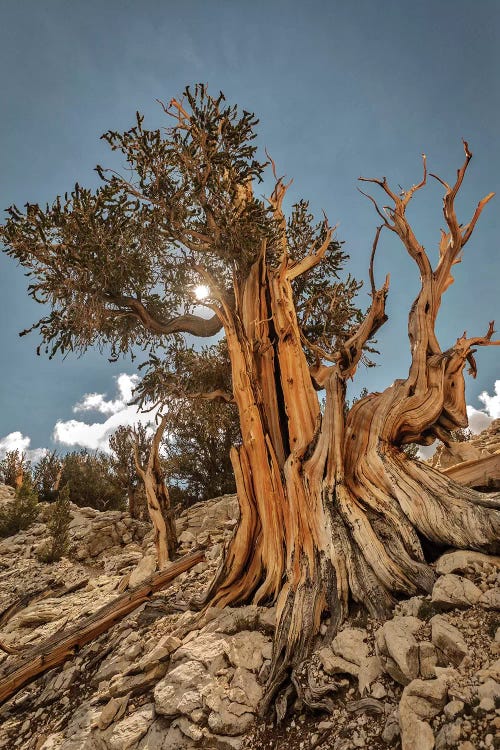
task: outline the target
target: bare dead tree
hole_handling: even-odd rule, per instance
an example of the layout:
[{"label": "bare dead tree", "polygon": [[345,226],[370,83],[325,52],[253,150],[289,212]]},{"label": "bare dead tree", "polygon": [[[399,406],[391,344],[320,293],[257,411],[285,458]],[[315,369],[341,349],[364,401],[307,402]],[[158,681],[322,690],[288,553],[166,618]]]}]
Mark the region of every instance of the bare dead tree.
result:
[{"label": "bare dead tree", "polygon": [[146,463],[141,462],[139,447],[139,436],[133,429],[131,432],[136,468],[144,484],[148,510],[154,529],[154,536],[157,553],[159,569],[163,569],[168,562],[172,560],[175,555],[177,547],[177,537],[175,523],[170,503],[169,493],[164,480],[164,473],[162,469],[159,454],[160,445],[168,420],[168,414],[164,414],[161,418],[151,442],[148,459]]}]

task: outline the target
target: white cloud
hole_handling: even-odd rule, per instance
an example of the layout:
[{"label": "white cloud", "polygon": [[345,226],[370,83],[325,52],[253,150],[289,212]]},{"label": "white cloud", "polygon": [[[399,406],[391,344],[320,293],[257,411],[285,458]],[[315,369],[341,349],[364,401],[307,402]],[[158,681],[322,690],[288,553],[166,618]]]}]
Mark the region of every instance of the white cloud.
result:
[{"label": "white cloud", "polygon": [[21,453],[25,453],[27,459],[35,463],[47,453],[47,449],[42,448],[30,449],[31,438],[23,435],[20,431],[14,431],[2,438],[0,438],[0,458],[3,458],[7,452],[17,450]]},{"label": "white cloud", "polygon": [[487,413],[483,411],[475,409],[472,405],[467,405],[467,412],[469,423],[469,428],[473,434],[477,434],[481,432],[489,426],[493,418]]},{"label": "white cloud", "polygon": [[418,457],[422,460],[426,460],[431,457],[435,452],[438,443],[435,441],[434,443],[428,446],[419,446],[418,451]]},{"label": "white cloud", "polygon": [[122,372],[116,379],[119,394],[117,400],[106,400],[106,394],[92,393],[84,395],[82,399],[73,408],[74,413],[90,411],[96,411],[102,414],[114,414],[120,412],[131,399],[133,391],[139,381],[138,375],[128,375]]},{"label": "white cloud", "polygon": [[[478,400],[484,404],[484,409],[477,409],[471,405],[466,405],[469,424],[469,428],[473,434],[478,434],[487,428],[494,419],[500,418],[500,380],[496,380],[494,384],[494,395],[490,396],[487,391],[483,391],[478,397]],[[419,447],[419,457],[424,460],[432,456],[439,442],[435,441],[431,446]]]},{"label": "white cloud", "polygon": [[106,400],[106,394],[91,393],[85,395],[73,408],[74,412],[96,411],[104,415],[111,415],[103,422],[88,423],[80,420],[73,419],[66,421],[58,420],[54,428],[53,435],[54,441],[63,445],[90,449],[95,450],[109,451],[109,438],[119,426],[131,426],[139,422],[146,425],[153,422],[157,410],[145,413],[141,413],[136,406],[128,403],[131,399],[133,390],[139,381],[139,376],[122,373],[116,379],[118,394],[117,398],[113,400]]},{"label": "white cloud", "polygon": [[484,409],[479,410],[470,405],[467,405],[467,412],[469,420],[469,426],[472,432],[476,434],[482,431],[488,427],[494,419],[500,418],[500,380],[496,380],[494,384],[494,395],[490,396],[488,392],[484,391],[478,396],[478,400],[484,404]]},{"label": "white cloud", "polygon": [[485,411],[494,419],[500,418],[500,380],[496,380],[494,386],[495,395],[491,396],[485,391],[480,394],[479,399],[485,406]]}]

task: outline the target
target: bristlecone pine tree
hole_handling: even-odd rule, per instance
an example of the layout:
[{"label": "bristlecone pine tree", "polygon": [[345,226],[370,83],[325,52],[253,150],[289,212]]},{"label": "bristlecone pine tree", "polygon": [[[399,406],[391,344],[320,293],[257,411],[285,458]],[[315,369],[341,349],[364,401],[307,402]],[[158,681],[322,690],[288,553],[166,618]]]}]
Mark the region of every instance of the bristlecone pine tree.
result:
[{"label": "bristlecone pine tree", "polygon": [[[420,537],[453,546],[493,551],[497,546],[500,527],[499,499],[462,487],[425,464],[408,459],[400,447],[412,442],[424,445],[467,424],[463,371],[466,361],[475,375],[474,348],[493,343],[493,323],[484,336],[468,338],[465,334],[443,352],[435,335],[435,322],[443,294],[453,280],[451,274],[490,195],[480,201],[470,221],[460,225],[453,207],[472,155],[464,142],[465,160],[452,186],[442,181],[446,230],[442,232],[437,260],[432,263],[405,217],[407,205],[427,181],[426,162],[421,182],[405,192],[395,192],[384,179],[371,180],[390,204],[383,211],[371,197],[380,219],[370,258],[371,305],[363,317],[356,310],[353,299],[359,286],[353,278],[341,283],[336,278],[345,258],[326,221],[315,226],[306,202],[297,203],[286,218],[283,204],[288,185],[274,173],[275,187],[267,203],[256,197],[253,189],[267,166],[256,159],[254,115],[226,105],[223,96],[212,99],[202,85],[164,107],[170,128],[145,131],[142,116],[127,133],[108,132],[103,138],[126,158],[130,179],[97,167],[104,184],[94,192],[80,187],[45,209],[29,203],[24,212],[12,206],[2,234],[8,254],[17,259],[31,276],[30,296],[50,305],[51,311],[35,325],[49,354],[110,344],[113,356],[137,346],[166,359],[182,333],[209,337],[224,329],[232,375],[232,395],[239,411],[242,445],[231,452],[242,516],[207,600],[221,606],[246,602],[277,602],[277,622],[272,663],[264,705],[309,653],[323,613],[329,612],[333,632],[346,616],[349,597],[364,604],[373,616],[383,616],[396,596],[431,590],[434,574],[424,558]],[[389,282],[376,289],[373,260],[382,227],[396,233],[420,273],[421,289],[408,314],[412,363],[408,375],[385,390],[359,399],[344,417],[346,379],[351,378],[378,328],[387,320],[385,305]],[[192,289],[197,283],[209,287],[210,318],[199,317]],[[321,413],[318,391],[326,391],[326,409]]]}]

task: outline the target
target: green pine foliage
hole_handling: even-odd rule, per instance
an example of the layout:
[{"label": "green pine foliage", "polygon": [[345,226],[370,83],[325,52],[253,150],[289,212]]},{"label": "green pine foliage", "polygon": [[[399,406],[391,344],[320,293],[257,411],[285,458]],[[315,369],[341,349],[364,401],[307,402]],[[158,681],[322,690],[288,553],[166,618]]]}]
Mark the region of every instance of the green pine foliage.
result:
[{"label": "green pine foliage", "polygon": [[46,519],[47,526],[50,534],[50,538],[38,552],[37,556],[40,562],[50,563],[58,561],[68,552],[69,546],[69,526],[71,519],[69,492],[69,485],[65,485],[59,493],[57,500],[49,507]]},{"label": "green pine foliage", "polygon": [[25,454],[16,449],[15,450],[7,451],[4,456],[0,461],[0,481],[6,485],[16,488],[18,476],[28,474],[31,468],[30,462],[26,458]]},{"label": "green pine foliage", "polygon": [[83,450],[66,454],[63,460],[63,467],[61,477],[61,485],[69,484],[69,500],[80,507],[91,507],[101,511],[114,510],[123,510],[125,506],[125,495],[114,474],[109,457],[102,453],[97,452],[91,454]]},{"label": "green pine foliage", "polygon": [[38,496],[29,475],[26,475],[22,485],[16,492],[15,497],[12,502],[6,504],[0,510],[0,539],[11,536],[22,530],[26,529],[36,521],[38,516]]},{"label": "green pine foliage", "polygon": [[[211,96],[203,84],[185,90],[181,99],[163,107],[165,118],[160,127],[148,130],[139,112],[132,127],[124,132],[107,131],[103,138],[124,163],[124,174],[97,167],[101,183],[95,191],[76,184],[74,189],[46,206],[28,202],[23,209],[11,205],[0,233],[7,254],[21,264],[30,281],[28,292],[35,301],[47,304],[43,317],[24,333],[37,330],[41,339],[38,351],[49,355],[85,352],[90,346],[109,351],[112,359],[133,352],[135,356],[142,352],[153,392],[146,395],[154,402],[159,368],[163,371],[165,362],[177,362],[191,345],[182,333],[211,338],[223,328],[219,316],[202,317],[193,290],[200,283],[208,284],[229,309],[235,305],[234,284],[243,283],[265,245],[267,265],[272,268],[278,265],[285,233],[292,265],[298,262],[324,243],[329,228],[326,219],[315,221],[307,201],[298,199],[284,224],[277,220],[267,200],[260,196],[259,185],[270,172],[271,162],[257,147],[257,120],[253,114],[226,103],[224,95]],[[322,264],[293,280],[296,308],[309,360],[315,361],[315,345],[331,355],[358,325],[362,315],[355,301],[361,283],[341,271],[348,257],[339,241],[332,239]],[[176,396],[180,378],[169,378],[166,390]],[[184,382],[182,391],[187,392],[191,384]]]}]

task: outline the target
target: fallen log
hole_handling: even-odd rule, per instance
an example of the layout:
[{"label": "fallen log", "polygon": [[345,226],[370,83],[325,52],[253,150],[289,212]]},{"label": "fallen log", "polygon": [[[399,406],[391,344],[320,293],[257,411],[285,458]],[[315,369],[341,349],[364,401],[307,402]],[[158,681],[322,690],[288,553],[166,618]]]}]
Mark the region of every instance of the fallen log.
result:
[{"label": "fallen log", "polygon": [[480,458],[458,463],[441,471],[456,481],[470,487],[491,487],[492,490],[500,485],[500,451]]},{"label": "fallen log", "polygon": [[204,559],[204,550],[198,550],[177,560],[166,570],[157,573],[133,589],[121,595],[70,629],[57,633],[32,649],[0,679],[0,705],[11,697],[22,687],[43,673],[61,664],[74,654],[83,646],[103,633],[124,617],[150,598],[153,593],[164,588],[178,576]]}]

